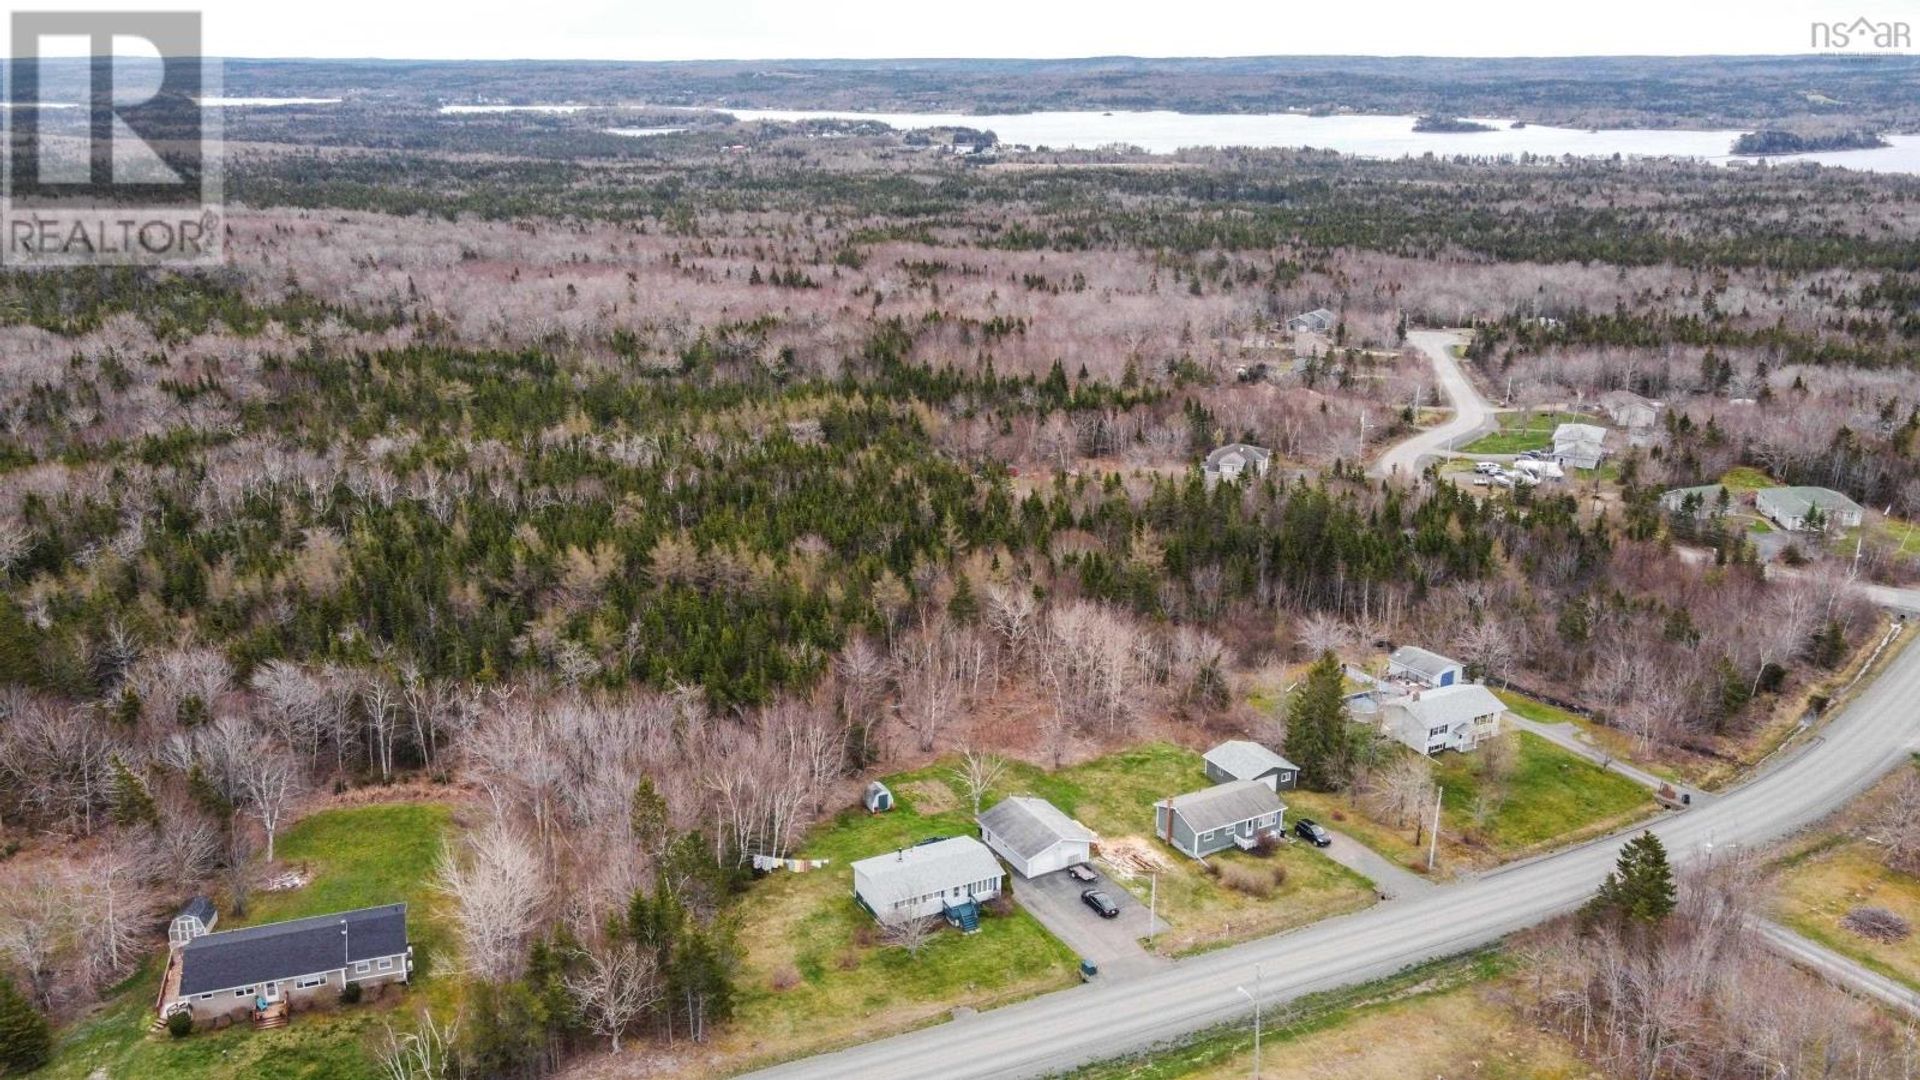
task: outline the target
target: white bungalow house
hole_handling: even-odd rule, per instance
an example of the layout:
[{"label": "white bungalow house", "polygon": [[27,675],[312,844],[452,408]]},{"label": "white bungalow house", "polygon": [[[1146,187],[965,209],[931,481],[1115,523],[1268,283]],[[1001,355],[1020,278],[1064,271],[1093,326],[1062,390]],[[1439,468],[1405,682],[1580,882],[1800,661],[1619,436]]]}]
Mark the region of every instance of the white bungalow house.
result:
[{"label": "white bungalow house", "polygon": [[1397,648],[1388,657],[1388,678],[1412,681],[1431,688],[1441,688],[1465,681],[1465,669],[1461,662],[1417,646],[1408,645]]},{"label": "white bungalow house", "polygon": [[1782,529],[1793,532],[1847,529],[1859,527],[1864,519],[1864,511],[1857,503],[1841,493],[1821,487],[1779,487],[1759,490],[1755,495],[1755,507]]},{"label": "white bungalow house", "polygon": [[1246,740],[1229,740],[1214,747],[1204,755],[1206,773],[1217,785],[1237,781],[1252,781],[1262,783],[1275,791],[1292,789],[1296,786],[1299,770],[1295,764],[1261,744]]},{"label": "white bungalow house", "polygon": [[1456,684],[1437,689],[1417,690],[1406,696],[1383,702],[1377,714],[1383,734],[1420,753],[1430,756],[1442,750],[1466,752],[1476,749],[1481,743],[1498,735],[1505,706],[1490,690],[1480,684]]},{"label": "white bungalow house", "polygon": [[1266,474],[1271,464],[1272,452],[1265,448],[1245,443],[1231,443],[1215,449],[1207,457],[1202,469],[1210,486],[1222,480],[1233,480],[1248,472],[1257,476]]},{"label": "white bungalow house", "polygon": [[964,931],[978,929],[980,903],[998,897],[1006,886],[1006,874],[991,849],[973,837],[954,837],[923,842],[917,845],[852,863],[855,899],[882,923],[941,915]]},{"label": "white bungalow house", "polygon": [[1593,425],[1573,423],[1563,423],[1556,428],[1553,439],[1553,455],[1561,464],[1584,470],[1596,469],[1606,454],[1605,441],[1606,429]]},{"label": "white bungalow house", "polygon": [[1023,878],[1031,879],[1090,859],[1095,836],[1092,831],[1045,800],[1027,796],[1012,796],[983,812],[978,819],[982,840]]},{"label": "white bungalow house", "polygon": [[1615,425],[1633,432],[1641,432],[1651,429],[1657,423],[1663,404],[1627,390],[1613,390],[1600,396],[1599,405]]}]

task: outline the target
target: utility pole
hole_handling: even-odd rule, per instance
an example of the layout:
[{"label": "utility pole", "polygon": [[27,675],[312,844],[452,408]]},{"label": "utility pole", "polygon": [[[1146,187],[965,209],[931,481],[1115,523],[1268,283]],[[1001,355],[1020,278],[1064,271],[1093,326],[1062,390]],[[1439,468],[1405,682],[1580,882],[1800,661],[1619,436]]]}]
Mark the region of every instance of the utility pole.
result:
[{"label": "utility pole", "polygon": [[1148,937],[1150,941],[1156,937],[1157,933],[1157,871],[1150,874],[1150,917]]},{"label": "utility pole", "polygon": [[1434,871],[1437,854],[1437,845],[1444,787],[1437,785],[1430,839],[1430,846],[1427,867],[1429,874]]},{"label": "utility pole", "polygon": [[[1257,992],[1251,994],[1245,987],[1236,987],[1237,991],[1251,1003],[1254,1009],[1255,1026],[1254,1031],[1253,1080],[1260,1080],[1261,1072],[1261,1026],[1262,1022],[1261,999],[1263,995]],[[1256,981],[1256,991],[1262,990],[1262,971],[1260,965],[1255,966]]]}]

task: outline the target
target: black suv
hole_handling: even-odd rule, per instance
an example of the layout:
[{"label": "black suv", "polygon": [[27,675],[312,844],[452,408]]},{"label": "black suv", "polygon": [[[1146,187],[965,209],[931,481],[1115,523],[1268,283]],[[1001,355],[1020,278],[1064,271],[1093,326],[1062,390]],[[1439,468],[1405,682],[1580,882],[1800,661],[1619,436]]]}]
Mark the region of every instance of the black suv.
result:
[{"label": "black suv", "polygon": [[1316,822],[1309,818],[1301,818],[1296,820],[1293,830],[1299,837],[1311,843],[1317,847],[1324,848],[1330,846],[1333,838],[1331,833]]},{"label": "black suv", "polygon": [[1120,910],[1107,895],[1100,891],[1090,889],[1081,892],[1081,898],[1085,904],[1097,912],[1101,917],[1110,919],[1116,917],[1120,914]]}]

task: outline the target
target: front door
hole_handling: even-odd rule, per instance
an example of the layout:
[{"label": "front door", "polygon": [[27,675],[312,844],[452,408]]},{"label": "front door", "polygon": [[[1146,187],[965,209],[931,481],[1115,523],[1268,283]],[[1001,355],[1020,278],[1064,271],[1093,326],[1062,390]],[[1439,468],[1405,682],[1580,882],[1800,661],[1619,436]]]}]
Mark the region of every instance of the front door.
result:
[{"label": "front door", "polygon": [[273,1003],[280,1000],[280,986],[278,982],[267,982],[264,988],[264,1000],[269,1003]]}]

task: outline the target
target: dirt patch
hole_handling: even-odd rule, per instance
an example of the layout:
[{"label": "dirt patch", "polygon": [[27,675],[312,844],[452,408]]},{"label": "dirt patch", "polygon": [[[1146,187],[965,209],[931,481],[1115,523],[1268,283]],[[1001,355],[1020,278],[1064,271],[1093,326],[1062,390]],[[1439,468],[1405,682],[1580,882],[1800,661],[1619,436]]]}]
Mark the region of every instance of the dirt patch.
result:
[{"label": "dirt patch", "polygon": [[272,873],[260,882],[259,889],[264,892],[281,892],[297,890],[307,885],[312,877],[310,869],[304,866],[281,869]]},{"label": "dirt patch", "polygon": [[924,816],[949,812],[960,808],[960,799],[945,782],[928,779],[914,782],[903,786],[900,793],[908,799],[916,812]]}]

